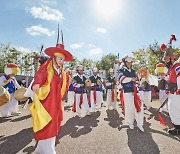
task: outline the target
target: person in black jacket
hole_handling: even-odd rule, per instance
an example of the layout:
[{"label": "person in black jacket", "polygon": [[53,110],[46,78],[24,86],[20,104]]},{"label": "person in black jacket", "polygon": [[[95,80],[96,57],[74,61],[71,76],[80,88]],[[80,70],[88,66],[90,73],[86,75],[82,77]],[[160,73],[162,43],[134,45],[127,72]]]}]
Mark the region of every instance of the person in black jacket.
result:
[{"label": "person in black jacket", "polygon": [[81,105],[83,104],[86,111],[86,115],[90,115],[90,109],[88,103],[87,95],[87,91],[85,89],[85,82],[87,79],[83,74],[83,70],[84,70],[82,65],[79,65],[77,68],[77,74],[75,77],[74,75],[73,82],[74,80],[73,85],[75,89],[75,100],[74,104],[75,110],[79,117],[82,117],[81,112]]},{"label": "person in black jacket", "polygon": [[91,92],[90,96],[91,100],[91,106],[92,112],[95,112],[96,110],[99,111],[101,110],[101,105],[103,101],[102,86],[102,80],[98,75],[98,70],[97,68],[93,68],[93,75],[89,77],[91,78],[89,78],[91,81]]},{"label": "person in black jacket", "polygon": [[143,105],[144,104],[140,103],[139,98],[136,91],[136,84],[135,84],[138,79],[136,74],[135,70],[132,69],[132,65],[133,59],[132,57],[126,56],[122,61],[124,62],[124,66],[121,68],[119,78],[118,76],[118,81],[120,82],[123,87],[123,93],[125,109],[125,119],[129,125],[130,130],[131,129],[134,129],[134,119],[135,121],[136,119],[138,128],[143,132],[144,132],[143,124],[144,114]]},{"label": "person in black jacket", "polygon": [[107,97],[106,106],[106,110],[108,110],[110,106],[114,107],[112,108],[115,109],[115,104],[116,106],[115,101],[116,98],[114,97],[116,96],[115,94],[116,90],[115,92],[116,81],[117,81],[115,76],[114,75],[114,71],[111,67],[111,70],[110,68],[108,72],[109,74],[109,75],[106,80]]}]

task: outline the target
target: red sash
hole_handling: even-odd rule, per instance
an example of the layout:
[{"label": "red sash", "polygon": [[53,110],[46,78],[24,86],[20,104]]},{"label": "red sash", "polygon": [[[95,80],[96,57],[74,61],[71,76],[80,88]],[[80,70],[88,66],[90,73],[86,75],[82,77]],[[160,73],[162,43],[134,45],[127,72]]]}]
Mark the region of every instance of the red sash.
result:
[{"label": "red sash", "polygon": [[121,101],[123,111],[125,111],[124,103],[123,90],[118,91],[120,92],[120,103]]},{"label": "red sash", "polygon": [[[74,103],[72,107],[72,111],[75,112],[76,112],[76,93],[74,96]],[[74,86],[73,91],[76,92],[76,88]]]},{"label": "red sash", "polygon": [[114,88],[112,86],[111,92],[112,102],[114,102],[114,96],[115,98],[114,92]]},{"label": "red sash", "polygon": [[138,95],[137,94],[136,86],[134,85],[133,84],[134,92],[134,104],[137,112],[140,112],[141,110],[141,106],[142,104],[140,99]]},{"label": "red sash", "polygon": [[160,124],[164,125],[165,127],[166,125],[165,121],[160,114],[159,112],[158,114],[158,118],[160,122]]},{"label": "red sash", "polygon": [[96,104],[97,103],[96,98],[96,86],[94,86],[93,97],[94,95],[94,104]]}]

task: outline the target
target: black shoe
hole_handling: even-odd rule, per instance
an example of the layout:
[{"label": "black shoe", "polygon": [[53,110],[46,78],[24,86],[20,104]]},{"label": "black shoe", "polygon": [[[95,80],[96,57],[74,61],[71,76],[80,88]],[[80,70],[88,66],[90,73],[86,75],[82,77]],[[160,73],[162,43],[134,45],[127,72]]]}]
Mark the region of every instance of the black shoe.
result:
[{"label": "black shoe", "polygon": [[180,135],[180,130],[178,129],[172,129],[174,130],[169,130],[168,133],[172,135]]}]

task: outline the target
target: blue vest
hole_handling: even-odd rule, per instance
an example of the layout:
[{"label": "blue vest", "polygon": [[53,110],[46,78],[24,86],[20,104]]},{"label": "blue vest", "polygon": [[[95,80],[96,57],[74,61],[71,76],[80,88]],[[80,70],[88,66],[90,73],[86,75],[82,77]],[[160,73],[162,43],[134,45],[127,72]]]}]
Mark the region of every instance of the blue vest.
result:
[{"label": "blue vest", "polygon": [[145,90],[141,87],[139,87],[139,91],[142,91],[147,92],[151,91],[151,88],[148,84],[148,88]]},{"label": "blue vest", "polygon": [[84,84],[84,86],[82,87],[76,88],[75,93],[79,93],[78,94],[86,92],[84,91],[86,78],[83,74],[83,79],[82,79],[77,75],[72,79],[75,80],[76,83],[79,84]]},{"label": "blue vest", "polygon": [[110,75],[107,79],[109,83],[112,83],[112,85],[108,86],[106,86],[107,89],[111,89],[114,88],[115,84],[116,84],[115,81],[115,77],[111,78]]},{"label": "blue vest", "polygon": [[[15,86],[13,82],[13,80],[15,79],[11,78],[11,81],[7,84],[3,86],[5,89],[8,88],[8,91],[10,94],[15,92]],[[8,76],[4,75],[7,81],[9,79]]]},{"label": "blue vest", "polygon": [[68,91],[73,91],[74,87],[73,88],[73,84],[70,84]]},{"label": "blue vest", "polygon": [[89,80],[90,78],[91,82],[92,83],[96,83],[96,85],[91,87],[92,92],[94,89],[95,87],[96,89],[96,91],[102,91],[102,86],[97,85],[97,80],[100,80],[101,82],[101,78],[98,76],[95,78],[94,75],[90,76]]},{"label": "blue vest", "polygon": [[[122,83],[123,88],[124,92],[125,93],[134,92],[133,86],[133,82],[132,81],[127,83]],[[123,68],[119,71],[126,77],[132,77],[130,78],[135,77],[137,77],[135,72],[132,68],[130,73],[126,68]]]}]

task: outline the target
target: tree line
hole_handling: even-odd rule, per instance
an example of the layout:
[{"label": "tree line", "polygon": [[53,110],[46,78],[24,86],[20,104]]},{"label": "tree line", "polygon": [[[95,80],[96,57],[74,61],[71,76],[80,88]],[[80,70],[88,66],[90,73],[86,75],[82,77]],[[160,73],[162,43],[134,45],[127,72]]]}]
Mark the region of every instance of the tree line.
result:
[{"label": "tree line", "polygon": [[[40,56],[43,56],[43,54],[39,55],[41,54],[39,52],[23,53],[14,47],[12,47],[9,42],[8,44],[0,44],[0,73],[3,73],[4,67],[6,64],[11,63],[15,63],[19,66],[20,70],[19,75],[33,76],[38,66],[37,65],[37,61]],[[164,53],[161,51],[160,46],[156,40],[153,44],[150,44],[148,48],[144,49],[140,49],[136,51],[132,51],[133,56],[134,58],[134,62],[133,67],[136,71],[142,67],[146,67],[148,70],[150,74],[154,74],[154,71],[157,63],[162,62],[162,58]],[[120,54],[122,53],[117,53],[117,55],[111,54],[106,55],[101,58],[101,60],[97,61],[92,61],[94,60],[83,58],[85,59],[79,60],[75,57],[74,57],[72,61],[66,64],[65,63],[65,68],[68,69],[75,69],[78,64],[79,64],[83,65],[86,70],[90,69],[94,67],[97,67],[98,69],[105,70],[107,74],[108,70],[113,67],[114,62],[118,62],[119,61],[118,54],[122,55]],[[180,48],[173,48],[173,51],[176,55],[180,55]]]}]

